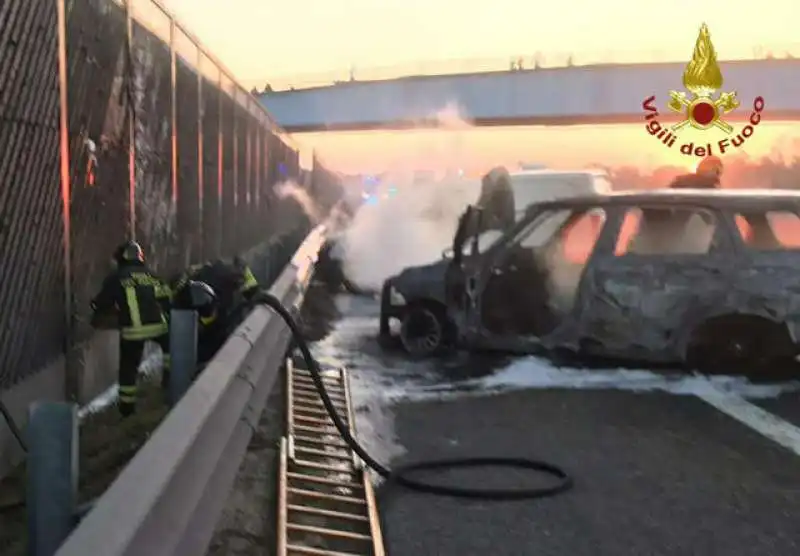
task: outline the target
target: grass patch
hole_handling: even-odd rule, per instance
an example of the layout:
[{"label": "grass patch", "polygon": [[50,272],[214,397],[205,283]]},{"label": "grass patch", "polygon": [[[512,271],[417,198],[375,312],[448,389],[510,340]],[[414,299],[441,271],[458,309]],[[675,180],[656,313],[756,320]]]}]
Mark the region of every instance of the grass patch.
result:
[{"label": "grass patch", "polygon": [[[140,398],[135,416],[122,420],[116,406],[110,406],[101,411],[86,416],[80,427],[79,503],[91,501],[103,493],[158,426],[168,411],[163,399],[159,377],[151,376],[144,379],[140,384]],[[27,535],[25,496],[25,468],[24,464],[0,482],[0,553],[4,556],[24,556],[26,551]]]}]

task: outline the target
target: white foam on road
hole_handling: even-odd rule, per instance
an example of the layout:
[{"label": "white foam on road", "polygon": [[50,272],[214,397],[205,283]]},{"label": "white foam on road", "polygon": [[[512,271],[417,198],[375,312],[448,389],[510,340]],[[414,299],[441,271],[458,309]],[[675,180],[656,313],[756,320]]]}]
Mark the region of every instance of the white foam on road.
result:
[{"label": "white foam on road", "polygon": [[387,397],[400,397],[409,401],[433,399],[442,397],[469,395],[524,389],[591,389],[600,390],[609,389],[639,392],[650,392],[659,391],[672,394],[700,396],[705,393],[723,392],[729,394],[758,399],[773,398],[787,392],[800,391],[800,382],[795,381],[777,384],[754,384],[742,377],[675,374],[658,374],[645,370],[610,369],[604,370],[557,367],[542,358],[528,357],[515,361],[491,375],[459,382],[422,385],[412,388],[398,388],[386,392]]},{"label": "white foam on road", "polygon": [[800,391],[800,382],[794,381],[777,384],[753,384],[744,377],[689,375],[665,375],[643,370],[610,369],[604,370],[565,368],[556,367],[543,359],[532,357],[517,360],[490,376],[447,384],[420,385],[410,388],[406,386],[383,392],[385,398],[409,402],[483,395],[528,389],[620,390],[636,392],[662,392],[677,395],[695,396],[713,407],[800,456],[800,428],[774,415],[745,399],[771,399],[786,393]]}]

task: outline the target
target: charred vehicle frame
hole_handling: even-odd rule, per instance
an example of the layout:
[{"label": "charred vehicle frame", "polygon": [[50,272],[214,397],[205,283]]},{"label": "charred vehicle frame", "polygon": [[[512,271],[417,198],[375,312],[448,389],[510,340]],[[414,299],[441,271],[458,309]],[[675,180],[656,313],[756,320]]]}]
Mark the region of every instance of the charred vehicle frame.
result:
[{"label": "charred vehicle frame", "polygon": [[524,353],[567,353],[639,363],[681,365],[712,372],[732,372],[741,367],[766,370],[779,362],[794,360],[800,329],[800,245],[786,247],[779,242],[773,218],[792,218],[799,224],[794,232],[800,244],[800,194],[781,191],[662,190],[564,199],[532,205],[512,228],[486,242],[481,231],[481,210],[470,206],[461,218],[451,253],[445,253],[442,260],[424,267],[409,268],[386,281],[382,290],[380,335],[391,336],[390,319],[401,320],[400,337],[406,351],[415,356],[431,355],[447,346]]}]

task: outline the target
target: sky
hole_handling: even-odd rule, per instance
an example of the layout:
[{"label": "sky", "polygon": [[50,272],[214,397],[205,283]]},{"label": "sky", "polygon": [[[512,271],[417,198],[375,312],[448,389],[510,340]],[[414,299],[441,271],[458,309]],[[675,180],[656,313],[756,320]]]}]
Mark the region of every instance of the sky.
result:
[{"label": "sky", "polygon": [[[513,0],[472,1],[454,0],[163,0],[164,4],[248,87],[319,80],[321,76],[344,77],[353,66],[356,76],[369,76],[370,68],[393,66],[398,73],[412,73],[417,68],[446,65],[472,70],[481,67],[496,69],[508,67],[509,59],[541,53],[545,61],[564,60],[571,52],[577,62],[687,60],[702,22],[708,23],[719,58],[751,58],[756,50],[800,56],[797,24],[800,8],[796,0],[762,0],[757,4],[736,0],[674,0],[645,7],[630,0],[559,0],[556,11],[552,2]],[[538,161],[560,166],[603,161],[615,164],[627,161],[654,164],[682,161],[657,145],[643,146],[641,126],[605,126],[601,128],[502,128],[444,133],[422,132],[397,132],[298,134],[299,144],[319,150],[329,163],[347,170],[363,166],[379,167],[404,158],[418,160],[421,152],[439,151],[489,164],[489,158],[530,158],[533,151]],[[748,145],[750,155],[759,156],[800,136],[789,125],[762,125]],[[136,0],[138,7],[149,0]]]}]

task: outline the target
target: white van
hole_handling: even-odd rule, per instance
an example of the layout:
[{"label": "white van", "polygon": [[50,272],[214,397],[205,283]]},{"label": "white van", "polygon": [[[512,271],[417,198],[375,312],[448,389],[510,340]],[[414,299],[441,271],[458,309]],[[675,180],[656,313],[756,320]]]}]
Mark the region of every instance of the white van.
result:
[{"label": "white van", "polygon": [[514,172],[510,174],[511,184],[514,194],[516,212],[524,211],[529,205],[534,203],[571,197],[593,195],[602,195],[610,193],[612,189],[611,181],[605,172],[596,170],[569,170],[535,169]]}]

